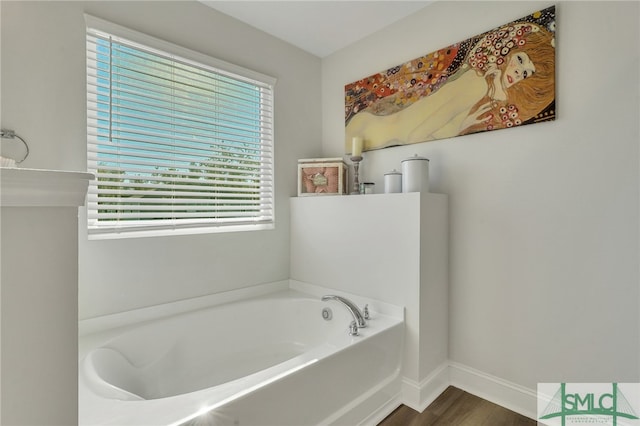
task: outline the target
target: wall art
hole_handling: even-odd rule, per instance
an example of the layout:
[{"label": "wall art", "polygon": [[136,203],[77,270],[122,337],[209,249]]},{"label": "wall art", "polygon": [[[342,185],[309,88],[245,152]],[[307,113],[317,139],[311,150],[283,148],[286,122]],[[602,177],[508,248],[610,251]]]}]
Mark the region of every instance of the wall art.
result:
[{"label": "wall art", "polygon": [[330,158],[302,159],[298,160],[298,196],[321,195],[342,195],[347,193],[347,167],[343,159],[339,158]]},{"label": "wall art", "polygon": [[362,137],[364,141],[363,151],[429,141],[541,122],[555,120],[555,5],[486,32],[349,84],[345,86],[345,149],[350,152],[352,137]]}]

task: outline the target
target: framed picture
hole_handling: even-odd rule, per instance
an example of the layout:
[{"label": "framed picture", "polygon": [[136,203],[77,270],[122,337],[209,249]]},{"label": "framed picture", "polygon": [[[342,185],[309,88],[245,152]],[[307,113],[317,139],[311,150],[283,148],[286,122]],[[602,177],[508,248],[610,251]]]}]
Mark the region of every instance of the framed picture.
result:
[{"label": "framed picture", "polygon": [[346,194],[347,178],[347,166],[341,158],[322,158],[318,159],[302,159],[298,161],[298,196],[323,195],[341,195]]},{"label": "framed picture", "polygon": [[474,133],[502,129],[553,120],[555,116],[555,6],[551,6],[468,39],[351,83],[345,86],[345,152],[350,152],[353,137],[364,138],[363,151],[436,140]]}]

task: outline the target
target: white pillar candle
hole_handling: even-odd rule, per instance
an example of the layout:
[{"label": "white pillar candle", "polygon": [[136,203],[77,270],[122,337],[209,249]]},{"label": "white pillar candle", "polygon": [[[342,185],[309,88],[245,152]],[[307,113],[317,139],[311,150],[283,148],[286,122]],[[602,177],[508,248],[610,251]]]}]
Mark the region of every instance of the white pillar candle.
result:
[{"label": "white pillar candle", "polygon": [[356,157],[361,156],[362,152],[363,144],[363,139],[360,137],[353,137],[352,142],[352,151],[351,156]]}]

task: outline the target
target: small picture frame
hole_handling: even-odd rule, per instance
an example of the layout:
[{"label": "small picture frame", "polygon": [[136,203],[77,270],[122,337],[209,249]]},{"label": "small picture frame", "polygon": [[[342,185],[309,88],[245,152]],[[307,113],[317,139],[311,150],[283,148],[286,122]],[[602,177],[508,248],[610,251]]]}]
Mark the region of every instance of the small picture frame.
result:
[{"label": "small picture frame", "polygon": [[337,195],[343,195],[347,193],[346,189],[347,185],[347,166],[342,158],[320,158],[318,159],[304,159],[298,160],[298,196]]}]

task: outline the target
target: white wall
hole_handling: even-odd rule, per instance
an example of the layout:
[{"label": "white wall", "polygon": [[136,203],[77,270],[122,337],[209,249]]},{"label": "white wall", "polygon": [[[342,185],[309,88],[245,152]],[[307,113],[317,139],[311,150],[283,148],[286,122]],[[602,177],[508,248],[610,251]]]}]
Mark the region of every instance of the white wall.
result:
[{"label": "white wall", "polygon": [[[416,153],[431,158],[431,190],[450,194],[450,359],[530,388],[541,381],[640,381],[639,349],[638,234],[638,140],[639,4],[635,2],[567,2],[558,2],[557,89],[558,119],[553,122],[364,154],[363,175],[382,189],[382,172],[399,167],[400,160]],[[294,195],[297,158],[343,155],[343,87],[347,83],[479,33],[552,4],[548,2],[438,2],[322,61],[193,1],[173,2],[1,2],[1,48],[2,127],[14,129],[30,143],[32,152],[24,167],[85,170],[84,28],[83,11],[278,78],[276,97],[276,231],[252,233],[94,242],[80,238],[80,318],[84,318],[287,278],[289,274],[288,196]]]},{"label": "white wall", "polygon": [[[538,382],[640,381],[639,349],[639,177],[638,173],[639,59],[639,2],[557,2],[557,121],[366,153],[361,169],[366,179],[383,188],[383,172],[399,167],[401,160],[416,153],[430,158],[431,191],[450,194],[450,360],[533,390]],[[441,1],[322,60],[323,107],[323,154],[328,157],[344,155],[343,85],[480,33],[553,4],[548,2],[445,2]]]},{"label": "white wall", "polygon": [[[442,194],[409,193],[405,194],[378,194],[361,196],[296,197],[291,199],[291,279],[297,280],[404,307],[405,321],[404,355],[402,368],[403,386],[403,402],[421,411],[427,405],[422,403],[429,396],[435,397],[444,388],[430,385],[421,390],[423,381],[448,362],[448,245],[448,197]],[[434,395],[427,395],[433,391],[439,392]]]},{"label": "white wall", "polygon": [[[2,269],[3,293],[2,306],[3,320],[2,339],[3,343],[1,383],[2,387],[1,400],[4,409],[0,421],[8,425],[48,424],[53,425],[68,425],[77,423],[78,398],[77,385],[77,306],[64,306],[64,300],[74,300],[77,289],[77,219],[74,214],[77,207],[2,207],[2,242],[3,248]],[[33,401],[39,401],[38,409],[34,409]]]},{"label": "white wall", "polygon": [[0,178],[2,186],[1,201],[2,222],[0,227],[2,252],[1,266],[2,296],[2,353],[0,379],[0,403],[3,407],[0,425],[67,425],[78,424],[78,336],[77,303],[77,292],[78,206],[84,202],[89,174],[57,173],[16,169],[1,169]]},{"label": "white wall", "polygon": [[277,78],[275,97],[276,229],[272,231],[107,241],[87,241],[84,227],[80,226],[79,313],[81,319],[263,283],[287,279],[289,274],[289,253],[288,198],[296,193],[296,159],[320,156],[320,59],[194,1],[96,2],[92,1],[46,2],[1,1],[2,59],[2,127],[13,129],[30,143],[31,154],[22,167],[71,170],[86,170],[85,27],[83,12]]}]

